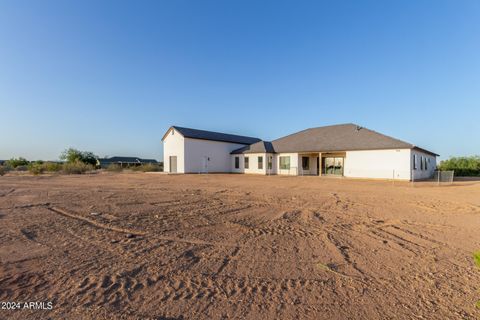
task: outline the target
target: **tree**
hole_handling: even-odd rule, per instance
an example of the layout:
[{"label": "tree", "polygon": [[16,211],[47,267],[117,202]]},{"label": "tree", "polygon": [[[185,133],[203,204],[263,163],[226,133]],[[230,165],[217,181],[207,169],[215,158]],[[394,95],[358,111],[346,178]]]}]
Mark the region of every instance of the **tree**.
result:
[{"label": "tree", "polygon": [[29,161],[22,157],[18,157],[20,158],[11,158],[11,159],[6,161],[6,165],[11,167],[16,168],[20,166],[25,166],[29,164]]},{"label": "tree", "polygon": [[62,152],[61,156],[60,154],[60,159],[66,161],[67,163],[71,163],[80,162],[87,164],[96,165],[97,163],[97,156],[91,152],[84,151],[80,151],[78,150],[73,148],[69,148]]}]

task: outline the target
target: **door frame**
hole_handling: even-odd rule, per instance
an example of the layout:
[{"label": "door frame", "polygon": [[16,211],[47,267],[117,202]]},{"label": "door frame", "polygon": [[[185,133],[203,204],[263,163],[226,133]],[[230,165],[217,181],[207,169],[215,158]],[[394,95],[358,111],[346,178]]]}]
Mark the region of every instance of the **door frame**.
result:
[{"label": "door frame", "polygon": [[[176,156],[169,156],[169,173],[178,173],[178,157]],[[175,163],[175,171],[172,171],[172,163]],[[175,160],[174,162],[171,160]]]}]

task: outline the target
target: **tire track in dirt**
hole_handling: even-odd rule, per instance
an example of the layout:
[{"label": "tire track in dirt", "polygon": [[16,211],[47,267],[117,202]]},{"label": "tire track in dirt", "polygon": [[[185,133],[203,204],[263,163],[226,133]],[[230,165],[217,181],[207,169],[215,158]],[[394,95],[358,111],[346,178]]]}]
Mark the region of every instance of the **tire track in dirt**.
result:
[{"label": "tire track in dirt", "polygon": [[221,273],[227,266],[234,257],[239,253],[240,249],[240,247],[235,247],[233,251],[227,256],[224,258],[223,262],[216,272],[217,275]]},{"label": "tire track in dirt", "polygon": [[111,226],[106,225],[92,220],[66,211],[57,207],[48,207],[49,210],[57,214],[82,221],[97,228],[127,234],[131,234],[137,236],[141,236],[146,235],[146,232],[117,227]]},{"label": "tire track in dirt", "polygon": [[0,197],[5,197],[11,194],[17,190],[14,188],[11,189],[7,191],[8,192],[2,193],[1,192]]}]

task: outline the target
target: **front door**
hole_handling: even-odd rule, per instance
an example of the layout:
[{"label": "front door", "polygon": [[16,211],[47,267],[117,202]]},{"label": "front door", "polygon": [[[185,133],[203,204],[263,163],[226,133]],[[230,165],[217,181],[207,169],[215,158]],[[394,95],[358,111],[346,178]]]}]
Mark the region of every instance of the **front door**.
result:
[{"label": "front door", "polygon": [[177,156],[171,156],[169,157],[170,173],[177,173]]}]

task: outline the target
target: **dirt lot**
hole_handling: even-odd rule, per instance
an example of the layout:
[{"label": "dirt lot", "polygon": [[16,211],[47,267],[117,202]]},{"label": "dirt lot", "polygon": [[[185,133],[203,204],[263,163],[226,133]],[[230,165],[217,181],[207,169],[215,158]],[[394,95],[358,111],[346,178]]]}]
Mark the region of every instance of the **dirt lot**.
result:
[{"label": "dirt lot", "polygon": [[479,318],[480,314],[474,305],[480,298],[480,270],[473,264],[472,253],[480,248],[480,182],[464,182],[448,187],[402,183],[302,177],[227,175],[172,175],[133,173],[115,174],[104,173],[84,176],[0,176],[0,301],[20,301],[53,302],[53,310],[0,310],[0,319],[48,318],[89,319],[113,318],[138,319],[415,319]]}]

